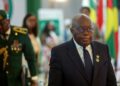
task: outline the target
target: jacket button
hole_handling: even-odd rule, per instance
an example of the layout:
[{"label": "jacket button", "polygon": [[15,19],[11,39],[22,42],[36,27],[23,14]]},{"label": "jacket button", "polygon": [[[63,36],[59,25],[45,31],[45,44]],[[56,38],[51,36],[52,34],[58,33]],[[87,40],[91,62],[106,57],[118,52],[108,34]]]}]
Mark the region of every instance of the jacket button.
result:
[{"label": "jacket button", "polygon": [[15,33],[15,36],[19,35],[17,34],[19,33]]}]

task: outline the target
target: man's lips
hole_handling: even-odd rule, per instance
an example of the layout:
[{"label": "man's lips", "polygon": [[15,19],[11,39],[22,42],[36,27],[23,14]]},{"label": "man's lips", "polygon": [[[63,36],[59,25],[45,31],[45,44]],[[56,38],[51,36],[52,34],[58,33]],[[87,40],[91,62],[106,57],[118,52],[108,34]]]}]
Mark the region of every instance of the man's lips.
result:
[{"label": "man's lips", "polygon": [[82,39],[90,39],[90,37],[88,36],[83,36]]},{"label": "man's lips", "polygon": [[88,36],[86,36],[82,38],[83,42],[89,41],[90,39],[90,37]]}]

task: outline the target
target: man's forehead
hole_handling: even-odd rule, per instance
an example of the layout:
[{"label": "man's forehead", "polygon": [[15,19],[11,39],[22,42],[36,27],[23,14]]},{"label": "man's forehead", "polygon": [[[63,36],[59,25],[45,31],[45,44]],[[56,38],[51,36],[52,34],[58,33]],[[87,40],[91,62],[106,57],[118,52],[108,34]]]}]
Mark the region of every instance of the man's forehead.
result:
[{"label": "man's forehead", "polygon": [[90,16],[88,16],[84,14],[79,14],[75,16],[72,21],[73,26],[77,26],[77,27],[81,26],[85,27],[83,26],[87,27],[85,26],[89,27],[87,26],[91,27],[92,22],[89,17]]},{"label": "man's forehead", "polygon": [[78,22],[74,24],[76,28],[80,28],[79,29],[81,28],[86,29],[90,28],[88,29],[92,29],[92,24],[90,23],[78,23]]},{"label": "man's forehead", "polygon": [[77,22],[78,25],[79,23],[79,26],[91,26],[91,21],[87,19],[79,19]]}]

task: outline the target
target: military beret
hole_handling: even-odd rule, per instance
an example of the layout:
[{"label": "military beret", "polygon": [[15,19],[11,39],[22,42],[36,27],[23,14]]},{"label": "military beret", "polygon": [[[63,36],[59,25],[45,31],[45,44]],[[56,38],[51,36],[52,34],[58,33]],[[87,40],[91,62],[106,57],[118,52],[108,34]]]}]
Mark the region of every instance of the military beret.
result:
[{"label": "military beret", "polygon": [[3,20],[7,18],[7,13],[3,10],[0,9],[0,20]]}]

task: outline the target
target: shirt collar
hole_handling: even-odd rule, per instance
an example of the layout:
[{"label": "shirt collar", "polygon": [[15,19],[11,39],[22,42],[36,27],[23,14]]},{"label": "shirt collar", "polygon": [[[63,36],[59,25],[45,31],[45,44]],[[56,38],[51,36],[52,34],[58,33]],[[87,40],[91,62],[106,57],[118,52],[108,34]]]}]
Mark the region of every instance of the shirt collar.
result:
[{"label": "shirt collar", "polygon": [[[83,46],[79,45],[75,40],[73,37],[73,40],[77,49],[79,48],[83,49]],[[86,46],[86,49],[89,50],[91,49],[91,45],[89,44],[90,45]]]},{"label": "shirt collar", "polygon": [[73,40],[77,49],[79,48],[83,49],[83,47],[76,42],[74,38],[73,39]]},{"label": "shirt collar", "polygon": [[6,34],[10,35],[11,31],[10,27],[6,32],[5,34]]}]

